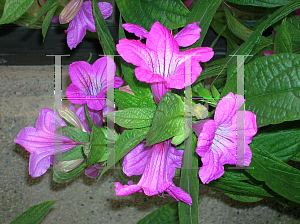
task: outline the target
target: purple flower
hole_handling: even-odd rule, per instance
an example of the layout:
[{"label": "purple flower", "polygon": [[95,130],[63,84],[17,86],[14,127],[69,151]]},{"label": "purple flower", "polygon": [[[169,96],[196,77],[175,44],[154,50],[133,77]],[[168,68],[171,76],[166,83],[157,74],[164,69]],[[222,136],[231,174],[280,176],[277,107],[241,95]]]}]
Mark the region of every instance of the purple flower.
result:
[{"label": "purple flower", "polygon": [[266,56],[268,56],[274,54],[274,50],[269,51],[263,52],[262,53]]},{"label": "purple flower", "polygon": [[[112,58],[104,57],[97,60],[92,66],[88,63],[84,61],[78,61],[71,64],[69,68],[69,73],[73,84],[72,84],[67,88],[66,93],[69,101],[75,104],[83,104],[87,103],[87,105],[90,109],[97,110],[103,110],[105,103],[105,96],[107,89],[115,88],[119,87],[123,84],[123,80],[115,76],[116,67]],[[107,74],[109,74],[110,80],[107,81]],[[114,82],[114,86],[109,84]]]},{"label": "purple flower", "polygon": [[[146,41],[146,45],[137,40],[121,39],[117,45],[117,50],[122,57],[127,62],[138,66],[135,70],[135,74],[138,80],[143,82],[150,83],[157,104],[163,95],[172,88],[182,89],[194,82],[200,74],[202,70],[199,62],[205,62],[209,60],[213,57],[213,50],[208,47],[203,47],[187,50],[188,51],[179,52],[179,46],[177,42],[171,34],[170,31],[158,22],[155,22],[152,27],[149,33]],[[185,62],[189,59],[191,59],[191,83],[185,83]]]},{"label": "purple flower", "polygon": [[[79,11],[72,21],[70,23],[68,28],[65,32],[67,33],[67,43],[70,49],[76,48],[78,44],[82,41],[86,33],[86,29],[92,32],[96,32],[95,20],[94,19],[92,8],[92,3],[91,1],[87,1],[82,3],[82,5]],[[104,2],[99,2],[98,5],[102,14],[105,20],[108,17],[112,14],[113,8],[110,3]]]},{"label": "purple flower", "polygon": [[[217,179],[224,174],[224,169],[223,165],[225,164],[238,165],[237,156],[237,110],[243,105],[244,101],[242,96],[229,93],[228,95],[221,99],[216,108],[214,120],[201,121],[193,124],[193,128],[199,136],[196,150],[197,154],[202,157],[201,160],[203,164],[199,171],[199,176],[202,182],[206,184],[213,180]],[[248,146],[251,142],[253,137],[257,132],[256,115],[249,111],[244,111],[244,165],[249,166],[252,156],[251,148]]]},{"label": "purple flower", "polygon": [[144,141],[133,149],[124,158],[123,167],[124,167],[123,171],[127,176],[138,175],[143,175],[137,185],[133,185],[131,181],[128,185],[123,185],[117,181],[115,184],[116,195],[123,196],[132,194],[136,192],[144,193],[149,196],[151,196],[166,192],[178,201],[180,200],[190,205],[192,204],[192,200],[190,196],[179,187],[175,186],[172,180],[175,175],[175,167],[180,168],[181,166],[183,154],[183,150],[177,150],[176,147],[171,146],[171,140],[164,141],[151,146],[145,146],[146,141]]},{"label": "purple flower", "polygon": [[[38,177],[44,174],[50,166],[50,164],[53,165],[53,155],[59,154],[67,151],[73,149],[76,145],[80,145],[84,143],[77,142],[67,137],[59,135],[55,130],[55,127],[59,127],[59,123],[55,123],[55,115],[53,110],[47,108],[43,108],[39,113],[39,117],[36,122],[36,128],[32,127],[25,127],[18,135],[14,142],[24,147],[27,151],[31,153],[30,157],[29,166],[29,174],[33,177]],[[65,122],[62,121],[61,126],[66,126]],[[58,151],[54,151],[58,147],[62,148]]]},{"label": "purple flower", "polygon": [[[193,44],[200,38],[200,34],[201,30],[198,25],[201,24],[198,22],[194,22],[190,24],[189,24],[175,35],[174,37],[180,47],[185,47],[189,46]],[[145,29],[142,27],[138,25],[127,23],[126,23],[121,26],[125,29],[125,30],[131,33],[133,33],[138,37],[142,39],[148,37],[149,32]]]}]

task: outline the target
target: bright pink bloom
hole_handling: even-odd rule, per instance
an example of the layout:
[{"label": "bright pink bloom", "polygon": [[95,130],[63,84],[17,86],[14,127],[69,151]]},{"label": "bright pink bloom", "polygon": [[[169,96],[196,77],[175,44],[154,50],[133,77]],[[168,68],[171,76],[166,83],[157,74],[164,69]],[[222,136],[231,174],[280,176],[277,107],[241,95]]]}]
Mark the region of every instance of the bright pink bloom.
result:
[{"label": "bright pink bloom", "polygon": [[[199,171],[199,176],[202,182],[206,184],[213,180],[217,179],[224,174],[224,169],[223,165],[226,164],[237,165],[237,110],[243,105],[244,101],[242,96],[230,93],[222,99],[221,99],[216,108],[214,120],[201,121],[193,125],[194,130],[195,130],[194,126],[198,126],[196,129],[199,135],[196,151],[198,155],[202,157],[201,160],[203,164]],[[244,165],[249,166],[252,156],[251,148],[248,146],[251,142],[253,137],[257,132],[256,115],[249,111],[244,111]]]},{"label": "bright pink bloom", "polygon": [[[67,33],[67,43],[70,49],[76,48],[78,44],[82,41],[86,33],[86,29],[92,32],[96,32],[95,20],[94,19],[92,8],[92,3],[91,1],[87,1],[82,4],[82,5],[78,13],[75,17],[70,23],[68,28],[65,32]],[[98,5],[102,14],[104,19],[108,18],[112,13],[113,9],[113,8],[110,3],[104,2],[99,2]]]},{"label": "bright pink bloom", "polygon": [[[155,100],[156,100],[157,104],[163,95],[172,88],[182,89],[194,82],[201,73],[202,69],[199,63],[209,61],[213,56],[213,49],[207,47],[203,47],[187,50],[188,51],[179,52],[179,47],[177,42],[171,34],[170,31],[158,22],[155,22],[149,33],[146,41],[146,45],[137,40],[121,39],[117,45],[117,50],[122,57],[127,62],[138,66],[135,70],[135,74],[138,80],[143,82],[150,83]],[[185,62],[190,59],[191,73],[191,83],[185,83]]]},{"label": "bright pink bloom", "polygon": [[[69,70],[70,77],[73,83],[67,88],[66,93],[68,100],[75,104],[83,104],[87,103],[87,105],[90,109],[97,110],[103,110],[105,103],[105,97],[107,89],[116,88],[123,84],[123,80],[119,77],[115,77],[115,73],[116,67],[114,61],[110,57],[104,57],[97,60],[92,66],[88,63],[84,61],[79,61],[75,62],[70,65]],[[111,74],[111,79],[114,78],[114,85],[107,86],[107,73]],[[112,80],[109,80],[108,84],[109,83],[113,82]]]},{"label": "bright pink bloom", "polygon": [[192,204],[192,200],[190,196],[179,187],[175,186],[172,180],[175,175],[175,167],[180,168],[184,151],[182,150],[177,150],[176,147],[171,146],[171,139],[151,146],[145,147],[145,141],[144,141],[133,149],[124,157],[123,168],[124,173],[128,176],[137,175],[143,175],[137,185],[133,185],[131,181],[128,185],[123,185],[117,181],[115,184],[116,195],[123,196],[129,195],[137,192],[144,193],[149,196],[151,196],[166,192],[178,201],[180,200],[190,205]]},{"label": "bright pink bloom", "polygon": [[[194,22],[190,24],[189,24],[175,35],[174,37],[178,44],[178,46],[185,47],[189,46],[193,44],[200,38],[200,34],[201,30],[198,25],[201,23],[197,22]],[[138,37],[142,39],[148,37],[148,31],[142,27],[138,25],[127,23],[126,23],[121,26],[125,29],[125,30],[131,33],[133,33]]]},{"label": "bright pink bloom", "polygon": [[[24,147],[27,151],[31,153],[30,157],[29,166],[29,174],[33,177],[38,177],[44,174],[53,162],[53,155],[59,154],[67,151],[73,149],[76,145],[80,145],[84,143],[77,142],[67,137],[59,135],[55,130],[55,127],[59,127],[58,123],[55,124],[55,115],[53,110],[47,108],[43,108],[38,115],[40,115],[36,122],[36,128],[32,127],[25,127],[18,135],[14,142]],[[65,122],[62,121],[61,126],[66,126]],[[56,152],[55,149],[61,146],[60,150]]]}]

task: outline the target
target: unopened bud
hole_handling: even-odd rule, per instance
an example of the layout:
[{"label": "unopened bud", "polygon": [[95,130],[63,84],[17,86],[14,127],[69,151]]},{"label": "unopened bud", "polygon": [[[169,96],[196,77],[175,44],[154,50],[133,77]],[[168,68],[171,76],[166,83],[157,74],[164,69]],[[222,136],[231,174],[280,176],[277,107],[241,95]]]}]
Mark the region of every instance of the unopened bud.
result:
[{"label": "unopened bud", "polygon": [[201,104],[197,104],[194,106],[192,106],[191,111],[192,115],[197,117],[197,119],[203,119],[207,117],[208,117],[208,111],[206,107]]},{"label": "unopened bud", "polygon": [[82,158],[79,159],[67,161],[58,162],[59,168],[60,170],[64,172],[68,172],[75,169],[76,168],[85,160]]},{"label": "unopened bud", "polygon": [[61,110],[58,111],[61,117],[65,120],[71,124],[75,127],[85,132],[86,132],[84,126],[79,118],[73,110],[68,107],[62,105]]},{"label": "unopened bud", "polygon": [[59,20],[60,24],[64,24],[70,22],[78,13],[83,3],[83,0],[71,0],[65,7],[61,12],[59,16]]}]

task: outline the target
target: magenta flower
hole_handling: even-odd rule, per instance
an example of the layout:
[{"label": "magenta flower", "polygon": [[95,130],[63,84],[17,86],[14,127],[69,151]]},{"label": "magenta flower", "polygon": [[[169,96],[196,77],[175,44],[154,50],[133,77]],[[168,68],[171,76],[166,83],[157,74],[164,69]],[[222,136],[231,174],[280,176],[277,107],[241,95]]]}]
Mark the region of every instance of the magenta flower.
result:
[{"label": "magenta flower", "polygon": [[[65,32],[67,33],[67,43],[70,49],[76,48],[78,44],[82,41],[86,33],[86,29],[92,32],[96,32],[95,20],[94,19],[92,8],[92,3],[91,1],[87,1],[82,3],[82,5],[79,11],[72,21],[70,23],[68,28]],[[113,8],[110,3],[104,2],[99,2],[98,5],[102,14],[104,19],[108,18],[112,13],[113,9]]]},{"label": "magenta flower", "polygon": [[269,51],[263,52],[262,53],[266,56],[268,56],[274,54],[274,50]]},{"label": "magenta flower", "polygon": [[[33,177],[38,177],[44,174],[50,166],[50,164],[53,165],[53,155],[59,154],[67,151],[73,149],[76,145],[80,145],[84,143],[77,142],[67,137],[59,135],[55,130],[55,127],[59,127],[59,124],[55,123],[55,115],[53,110],[47,108],[43,108],[39,113],[39,117],[36,122],[36,128],[32,127],[25,127],[18,135],[14,140],[15,143],[19,144],[24,147],[27,151],[31,153],[30,157],[29,166],[29,174]],[[61,146],[61,150],[57,151],[53,150]],[[61,126],[66,126],[65,122],[61,122]]]},{"label": "magenta flower", "polygon": [[175,175],[175,167],[180,168],[181,166],[183,154],[183,150],[177,150],[176,147],[171,146],[171,139],[151,146],[144,147],[146,142],[145,140],[132,150],[124,157],[123,168],[124,173],[128,176],[143,174],[136,186],[131,183],[128,185],[123,185],[117,181],[115,184],[116,195],[120,196],[124,196],[132,194],[136,192],[144,193],[149,196],[160,194],[166,192],[178,201],[180,200],[190,205],[192,204],[192,200],[190,196],[179,187],[175,186],[172,180]]},{"label": "magenta flower", "polygon": [[[127,62],[138,66],[135,70],[135,74],[138,80],[143,82],[150,83],[154,97],[157,103],[164,94],[172,88],[181,89],[194,82],[200,74],[202,70],[199,62],[205,62],[209,60],[213,57],[213,50],[208,47],[203,47],[187,50],[188,51],[179,52],[179,47],[177,42],[171,34],[170,31],[158,22],[155,22],[152,27],[149,33],[146,41],[146,45],[137,40],[121,39],[117,45],[117,50],[122,57]],[[189,59],[191,59],[191,83],[185,83],[185,62]]]},{"label": "magenta flower", "polygon": [[[224,174],[224,169],[223,165],[226,164],[237,165],[237,112],[244,102],[242,95],[234,95],[233,93],[229,93],[228,95],[221,99],[216,108],[214,120],[201,121],[193,124],[193,128],[199,136],[196,151],[198,155],[202,157],[201,160],[203,164],[199,171],[199,176],[202,182],[206,184],[213,180],[217,179]],[[248,146],[251,142],[253,137],[257,132],[256,115],[249,111],[244,111],[244,165],[249,166],[252,156],[251,148]]]},{"label": "magenta flower", "polygon": [[[201,30],[198,25],[201,23],[197,22],[194,22],[190,24],[189,24],[175,35],[174,37],[178,44],[178,46],[185,47],[189,46],[193,44],[200,38],[200,34]],[[121,26],[125,29],[125,30],[131,33],[133,33],[138,37],[142,39],[148,37],[149,32],[145,29],[142,27],[138,25],[127,23],[126,23]]]},{"label": "magenta flower", "polygon": [[[119,87],[123,84],[123,80],[119,77],[115,77],[115,73],[116,67],[112,58],[104,57],[97,60],[92,66],[88,63],[84,61],[79,61],[75,62],[70,65],[69,70],[70,77],[73,83],[67,88],[66,93],[69,101],[75,104],[83,104],[87,103],[87,105],[90,109],[97,110],[103,110],[105,103],[105,97],[107,89],[115,88]],[[107,83],[107,74],[109,74],[110,79]],[[109,84],[114,82],[114,86]]]}]

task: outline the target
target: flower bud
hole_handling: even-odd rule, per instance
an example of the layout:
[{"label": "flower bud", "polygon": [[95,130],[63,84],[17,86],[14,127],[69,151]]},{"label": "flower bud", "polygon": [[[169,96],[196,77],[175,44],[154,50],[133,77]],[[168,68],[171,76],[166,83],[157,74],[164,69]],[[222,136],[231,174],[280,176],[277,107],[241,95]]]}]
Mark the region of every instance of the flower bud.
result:
[{"label": "flower bud", "polygon": [[85,132],[86,132],[84,126],[79,118],[73,110],[68,107],[62,105],[61,110],[58,111],[61,117],[65,120],[71,124],[75,127]]},{"label": "flower bud", "polygon": [[65,7],[61,12],[59,16],[59,20],[60,24],[64,24],[70,22],[78,13],[83,3],[83,0],[71,0]]},{"label": "flower bud", "polygon": [[201,104],[197,104],[194,106],[192,106],[191,111],[192,115],[197,117],[197,119],[203,119],[207,117],[208,115],[208,111],[206,107]]},{"label": "flower bud", "polygon": [[64,172],[68,172],[75,169],[76,168],[85,160],[83,158],[79,158],[81,159],[78,159],[67,161],[58,162],[59,169]]}]

